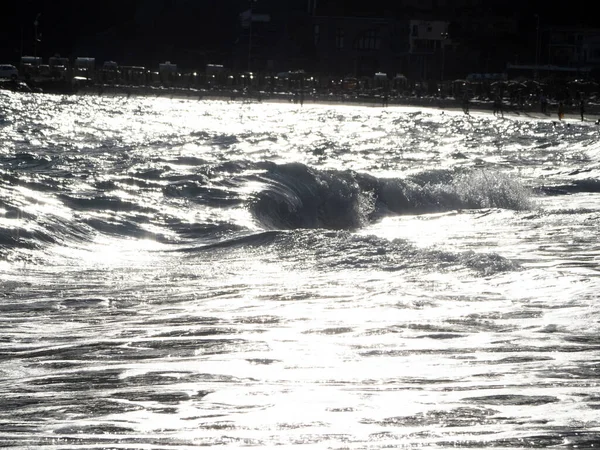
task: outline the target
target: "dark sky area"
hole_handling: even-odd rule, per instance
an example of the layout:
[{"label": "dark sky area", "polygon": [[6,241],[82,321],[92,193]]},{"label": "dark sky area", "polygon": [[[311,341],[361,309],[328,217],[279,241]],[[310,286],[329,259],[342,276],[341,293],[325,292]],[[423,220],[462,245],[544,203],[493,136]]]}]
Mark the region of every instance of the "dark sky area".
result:
[{"label": "dark sky area", "polygon": [[[15,61],[23,54],[47,57],[57,53],[67,57],[83,56],[82,52],[91,49],[98,49],[100,59],[137,59],[141,61],[150,58],[153,49],[158,52],[165,47],[188,47],[200,50],[225,51],[232,43],[238,24],[237,17],[247,4],[247,0],[237,1],[192,0],[188,1],[174,0],[107,0],[86,2],[67,0],[31,0],[6,3],[2,6],[1,25],[5,37],[0,44],[0,53],[3,61],[8,59]],[[35,32],[34,23],[39,14],[37,30],[40,39],[35,50],[33,46]],[[137,47],[140,55],[129,55],[123,52],[132,52]],[[110,54],[109,48],[114,49],[114,54]]]},{"label": "dark sky area", "polygon": [[[183,50],[217,61],[230,52],[239,33],[238,14],[248,7],[249,0],[109,0],[95,1],[51,0],[20,0],[3,3],[0,18],[2,37],[0,41],[0,62],[17,62],[21,54],[36,54],[45,58],[56,54],[69,57],[84,56],[82,52],[92,53],[99,60],[113,59],[132,64],[157,63],[156,59],[174,49]],[[576,0],[567,2],[498,0],[480,2],[482,6],[458,10],[453,8],[453,0],[438,1],[432,0],[432,4],[446,4],[445,8],[434,10],[454,14],[499,14],[516,17],[528,27],[533,26],[535,13],[539,14],[544,25],[595,25],[596,16],[591,3]],[[326,15],[407,15],[415,13],[409,8],[404,8],[401,1],[377,0],[318,0],[319,12]],[[305,9],[309,0],[255,0],[256,8]],[[39,13],[37,30],[41,40],[34,49],[34,21]]]}]

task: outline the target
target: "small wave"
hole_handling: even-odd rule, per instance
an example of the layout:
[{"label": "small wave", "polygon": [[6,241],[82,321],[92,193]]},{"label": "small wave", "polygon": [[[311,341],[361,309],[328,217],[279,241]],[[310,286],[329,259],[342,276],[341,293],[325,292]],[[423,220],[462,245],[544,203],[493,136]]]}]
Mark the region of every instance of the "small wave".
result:
[{"label": "small wave", "polygon": [[150,169],[140,170],[136,171],[133,175],[135,177],[147,180],[157,180],[161,179],[167,170],[164,168],[148,168]]},{"label": "small wave", "polygon": [[204,245],[179,249],[177,251],[192,253],[207,251],[220,248],[223,249],[232,249],[242,247],[262,247],[273,243],[279,236],[281,232],[275,231],[267,231],[258,233],[226,239],[218,242]]},{"label": "small wave", "polygon": [[183,181],[168,185],[163,190],[165,197],[184,198],[195,203],[207,204],[214,206],[233,206],[241,204],[242,200],[235,195],[229,190],[216,187],[207,187],[192,181]]},{"label": "small wave", "polygon": [[[299,230],[291,232],[281,232],[270,235],[274,250],[282,259],[297,260],[299,265],[308,264],[307,269],[325,272],[343,270],[370,270],[374,268],[386,272],[421,270],[427,271],[434,270],[454,271],[468,269],[479,276],[486,277],[508,272],[520,271],[521,267],[518,263],[495,253],[477,253],[472,251],[458,252],[451,252],[428,248],[418,248],[408,241],[403,239],[390,240],[371,235],[364,236],[343,230],[323,233],[315,230]],[[267,241],[261,241],[263,245],[272,244]]]},{"label": "small wave", "polygon": [[170,230],[185,239],[198,241],[197,240],[212,242],[215,240],[223,239],[223,236],[228,236],[234,233],[239,233],[243,231],[241,227],[230,222],[223,221],[223,222],[212,223],[192,222],[182,221],[174,217],[166,218],[166,224]]},{"label": "small wave", "polygon": [[106,235],[111,235],[117,237],[130,237],[138,239],[150,239],[157,242],[168,243],[172,241],[163,233],[149,231],[143,227],[143,223],[150,221],[137,218],[133,221],[127,217],[88,217],[83,220],[85,224],[96,231]]},{"label": "small wave", "polygon": [[457,263],[473,270],[485,276],[491,275],[499,273],[518,270],[520,265],[495,253],[478,253],[471,251],[460,253],[436,252],[434,251],[429,254],[436,259],[445,263]]},{"label": "small wave", "polygon": [[106,210],[116,212],[128,212],[153,213],[158,212],[151,208],[143,206],[132,201],[127,201],[115,196],[78,197],[66,194],[62,194],[58,197],[73,210],[92,211]]},{"label": "small wave", "polygon": [[2,166],[6,168],[25,170],[48,170],[52,168],[54,161],[49,155],[41,155],[29,153],[18,153],[11,156],[5,156],[0,159]]},{"label": "small wave", "polygon": [[543,210],[538,211],[536,214],[532,214],[532,215],[524,218],[528,219],[537,219],[545,217],[551,215],[563,215],[570,216],[583,215],[597,214],[599,210],[597,209],[587,208],[582,207],[578,208],[567,208],[563,209]]},{"label": "small wave", "polygon": [[530,406],[541,405],[558,402],[559,398],[552,396],[528,395],[489,395],[491,396],[470,397],[463,400],[474,403],[480,403],[490,405],[526,405]]},{"label": "small wave", "polygon": [[40,249],[52,244],[62,244],[68,242],[83,242],[90,241],[94,233],[90,228],[79,222],[71,215],[69,210],[54,200],[52,196],[46,196],[43,189],[37,191],[26,187],[24,182],[14,183],[0,183],[0,246],[5,256],[11,250],[17,249],[26,250]]},{"label": "small wave", "polygon": [[224,134],[222,135],[217,135],[212,137],[211,144],[226,149],[240,142],[239,138],[235,135]]},{"label": "small wave", "polygon": [[437,170],[423,172],[404,179],[381,179],[351,171],[318,170],[297,163],[271,166],[259,178],[265,188],[255,195],[250,204],[250,210],[258,222],[267,228],[284,229],[311,228],[342,229],[357,229],[386,215],[431,213],[459,209],[499,208],[519,210],[530,209],[529,192],[518,181],[503,173],[480,170],[466,171]]},{"label": "small wave", "polygon": [[536,189],[537,192],[547,195],[566,195],[576,193],[596,193],[600,192],[600,179],[587,178],[587,179],[576,180],[567,184],[547,186],[542,186]]},{"label": "small wave", "polygon": [[361,423],[398,427],[404,426],[408,427],[423,426],[438,426],[441,422],[447,427],[462,427],[471,426],[475,423],[480,424],[489,424],[500,420],[494,417],[499,412],[489,408],[459,407],[447,411],[441,410],[433,410],[426,413],[422,413],[406,416],[397,416],[376,420],[371,420],[363,419]]},{"label": "small wave", "polygon": [[95,234],[93,230],[84,224],[71,220],[66,219],[53,215],[47,215],[43,217],[38,217],[34,220],[29,220],[22,218],[15,219],[15,222],[7,227],[3,226],[0,227],[0,245],[5,251],[10,249],[33,250],[39,250],[50,244],[59,244],[83,242],[91,242]]},{"label": "small wave", "polygon": [[198,157],[188,156],[179,156],[174,158],[164,159],[159,159],[158,162],[172,164],[177,165],[200,166],[204,166],[208,164],[207,160]]}]

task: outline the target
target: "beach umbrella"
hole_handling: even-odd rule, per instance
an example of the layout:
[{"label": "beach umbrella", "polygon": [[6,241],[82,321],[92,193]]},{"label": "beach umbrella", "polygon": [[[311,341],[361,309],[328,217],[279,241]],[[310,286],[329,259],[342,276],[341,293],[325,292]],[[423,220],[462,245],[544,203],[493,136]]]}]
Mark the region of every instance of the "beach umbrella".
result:
[{"label": "beach umbrella", "polygon": [[528,80],[523,83],[524,84],[524,88],[527,92],[532,93],[537,93],[542,90],[542,88],[546,85],[535,80]]},{"label": "beach umbrella", "polygon": [[529,87],[533,86],[536,87],[541,85],[542,83],[536,80],[527,80],[523,82],[525,83],[524,84]]},{"label": "beach umbrella", "polygon": [[598,83],[594,82],[595,81],[581,80],[573,80],[566,83],[570,86],[573,86],[578,87],[576,86],[585,87],[598,87]]},{"label": "beach umbrella", "polygon": [[598,91],[598,83],[593,81],[583,80],[573,80],[567,83],[567,84],[570,89],[588,94]]},{"label": "beach umbrella", "polygon": [[508,84],[506,81],[502,80],[497,80],[499,81],[495,81],[490,84],[491,88],[495,91],[502,91],[506,88]]},{"label": "beach umbrella", "polygon": [[514,81],[510,81],[508,84],[508,89],[516,91],[524,89],[528,86],[523,82]]}]

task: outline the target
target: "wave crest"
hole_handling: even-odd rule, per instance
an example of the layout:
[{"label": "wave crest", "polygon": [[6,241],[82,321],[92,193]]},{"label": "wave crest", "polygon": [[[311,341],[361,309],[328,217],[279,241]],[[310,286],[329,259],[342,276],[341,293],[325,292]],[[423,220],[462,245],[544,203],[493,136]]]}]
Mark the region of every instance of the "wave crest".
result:
[{"label": "wave crest", "polygon": [[250,208],[255,218],[264,226],[271,228],[315,228],[344,229],[359,228],[368,222],[368,218],[374,209],[374,198],[372,192],[363,189],[357,176],[352,172],[319,171],[297,163],[274,166],[260,178],[267,188],[256,194],[250,204]]},{"label": "wave crest", "polygon": [[517,180],[503,173],[480,170],[467,172],[463,171],[439,170],[425,172],[405,178],[382,179],[349,171],[322,171],[296,163],[281,165],[272,165],[259,179],[265,188],[255,194],[250,204],[250,209],[256,220],[265,227],[275,229],[319,228],[336,229],[357,229],[385,215],[414,214],[441,212],[456,209],[500,208],[518,210],[530,209],[529,191]]}]

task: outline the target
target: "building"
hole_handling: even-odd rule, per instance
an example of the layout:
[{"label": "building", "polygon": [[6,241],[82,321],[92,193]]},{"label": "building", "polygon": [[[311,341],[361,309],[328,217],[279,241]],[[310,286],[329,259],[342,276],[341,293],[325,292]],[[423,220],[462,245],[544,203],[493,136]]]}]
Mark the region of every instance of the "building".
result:
[{"label": "building", "polygon": [[425,80],[429,79],[444,80],[447,74],[446,67],[446,51],[452,48],[452,40],[449,35],[449,22],[438,20],[409,20],[409,50],[407,55],[402,58],[403,73],[407,74],[413,78]]},{"label": "building", "polygon": [[230,64],[233,69],[239,71],[244,70],[252,72],[271,72],[275,73],[292,70],[315,70],[315,55],[310,31],[311,29],[312,17],[306,0],[290,0],[283,2],[276,0],[262,0],[257,2],[251,1],[238,13],[238,36]]},{"label": "building", "polygon": [[409,51],[409,44],[407,24],[394,19],[357,17],[313,16],[312,22],[312,36],[316,60],[320,72],[336,76],[351,76],[355,77],[372,76],[378,72],[396,74],[398,67],[398,58]]},{"label": "building", "polygon": [[[238,43],[232,65],[235,70],[267,71],[278,72],[303,69],[309,72],[317,72],[334,77],[372,77],[376,73],[386,73],[391,78],[399,73],[414,81],[436,81],[463,78],[469,73],[497,73],[503,71],[507,62],[518,58],[518,52],[525,60],[536,51],[529,39],[526,46],[519,37],[518,21],[508,11],[504,14],[485,9],[485,2],[431,0],[427,2],[405,0],[391,10],[382,3],[330,2],[311,0],[282,5],[270,0],[261,0],[252,4],[252,9],[240,11],[240,27]],[[472,15],[465,13],[473,8],[473,2],[480,14]]]},{"label": "building", "polygon": [[576,68],[595,67],[600,67],[600,29],[573,27],[548,27],[542,31],[540,46],[541,62],[545,62],[546,64]]}]

